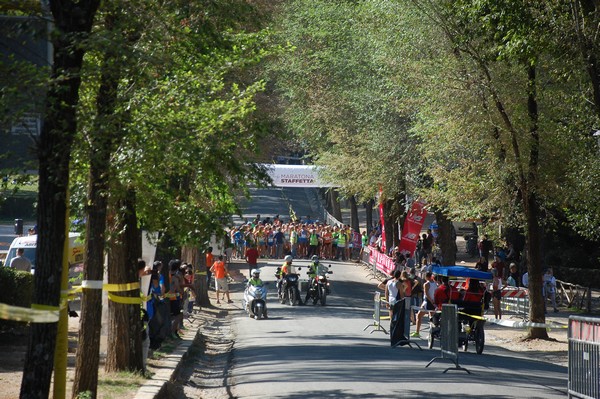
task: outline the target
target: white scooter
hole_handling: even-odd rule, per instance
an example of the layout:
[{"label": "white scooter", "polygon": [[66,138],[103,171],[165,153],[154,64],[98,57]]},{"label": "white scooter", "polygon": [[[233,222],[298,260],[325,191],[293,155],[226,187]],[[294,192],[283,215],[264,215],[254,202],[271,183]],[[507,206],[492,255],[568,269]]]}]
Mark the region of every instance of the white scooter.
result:
[{"label": "white scooter", "polygon": [[243,307],[247,312],[249,316],[257,320],[267,317],[266,304],[267,291],[264,282],[264,284],[260,286],[248,285],[244,291],[243,302]]}]

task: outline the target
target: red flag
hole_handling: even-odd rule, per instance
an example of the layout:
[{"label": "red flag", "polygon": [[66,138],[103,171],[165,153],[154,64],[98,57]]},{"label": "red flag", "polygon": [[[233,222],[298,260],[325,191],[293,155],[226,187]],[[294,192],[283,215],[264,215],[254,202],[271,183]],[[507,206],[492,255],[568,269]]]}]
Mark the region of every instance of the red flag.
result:
[{"label": "red flag", "polygon": [[420,233],[423,224],[427,215],[427,211],[424,207],[424,203],[420,201],[414,201],[411,206],[411,209],[406,218],[402,232],[402,236],[400,242],[399,249],[401,253],[413,256]]},{"label": "red flag", "polygon": [[383,253],[387,253],[386,248],[386,236],[384,220],[384,207],[382,198],[383,190],[382,192],[382,187],[380,184],[379,189],[379,211],[380,215],[381,233],[381,249]]}]

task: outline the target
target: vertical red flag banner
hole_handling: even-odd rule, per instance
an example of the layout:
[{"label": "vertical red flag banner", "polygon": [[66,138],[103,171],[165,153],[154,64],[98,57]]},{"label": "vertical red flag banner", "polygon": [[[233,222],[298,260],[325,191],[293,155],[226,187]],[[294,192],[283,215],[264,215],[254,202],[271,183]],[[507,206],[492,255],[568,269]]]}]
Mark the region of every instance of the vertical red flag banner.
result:
[{"label": "vertical red flag banner", "polygon": [[414,201],[411,206],[411,208],[404,223],[404,229],[403,227],[399,248],[401,253],[406,254],[414,255],[414,254],[421,229],[427,215],[427,211],[424,207],[425,203],[418,201]]},{"label": "vertical red flag banner", "polygon": [[381,232],[381,249],[383,253],[387,253],[386,248],[386,236],[384,220],[384,208],[382,196],[383,196],[382,186],[380,184],[379,189],[379,212],[380,216]]}]

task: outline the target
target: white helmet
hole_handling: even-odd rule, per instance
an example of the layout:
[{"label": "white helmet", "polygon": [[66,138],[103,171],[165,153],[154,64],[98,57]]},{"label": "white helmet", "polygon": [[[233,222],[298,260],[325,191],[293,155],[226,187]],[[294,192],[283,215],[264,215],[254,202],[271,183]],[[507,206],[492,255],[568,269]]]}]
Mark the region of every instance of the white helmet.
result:
[{"label": "white helmet", "polygon": [[318,256],[317,255],[313,255],[311,259],[313,262],[318,262],[319,260]]},{"label": "white helmet", "polygon": [[253,276],[258,277],[260,274],[260,270],[258,269],[252,269],[251,273],[252,275]]},{"label": "white helmet", "polygon": [[291,262],[292,262],[293,258],[291,255],[286,255],[288,256],[285,256],[284,260],[286,263]]}]

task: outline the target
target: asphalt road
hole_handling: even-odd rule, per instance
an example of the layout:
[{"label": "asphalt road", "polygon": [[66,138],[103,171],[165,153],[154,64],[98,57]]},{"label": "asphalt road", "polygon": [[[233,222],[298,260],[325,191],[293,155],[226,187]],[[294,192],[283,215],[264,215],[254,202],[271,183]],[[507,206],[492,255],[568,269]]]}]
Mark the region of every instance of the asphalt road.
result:
[{"label": "asphalt road", "polygon": [[268,216],[272,218],[277,214],[286,222],[290,219],[289,208],[290,204],[298,217],[304,219],[308,214],[314,219],[318,219],[317,210],[311,202],[309,197],[312,189],[298,188],[284,188],[273,187],[269,188],[250,188],[250,199],[241,199],[240,204],[243,211],[241,219],[236,217],[234,221],[239,225],[246,221],[252,221],[259,213],[262,219]]},{"label": "asphalt road", "polygon": [[[468,353],[459,352],[459,363],[473,374],[453,370],[443,373],[452,363],[436,361],[429,368],[425,368],[431,359],[441,354],[438,345],[431,350],[426,348],[426,327],[421,339],[416,341],[423,349],[405,347],[391,348],[388,335],[381,332],[362,331],[371,322],[375,281],[369,280],[365,267],[350,263],[332,262],[332,292],[325,307],[311,305],[291,307],[277,303],[273,273],[279,261],[263,262],[261,278],[271,282],[268,298],[269,319],[257,321],[249,318],[241,309],[234,314],[233,326],[235,334],[234,361],[229,382],[233,396],[239,398],[415,398],[442,397],[459,398],[478,397],[499,398],[562,398],[566,396],[567,368],[530,359],[498,347],[487,345],[482,355],[476,355],[472,344]],[[233,294],[237,306],[241,303],[241,291]],[[308,261],[296,261],[296,265],[306,265]],[[306,277],[304,267],[300,275]]]}]

